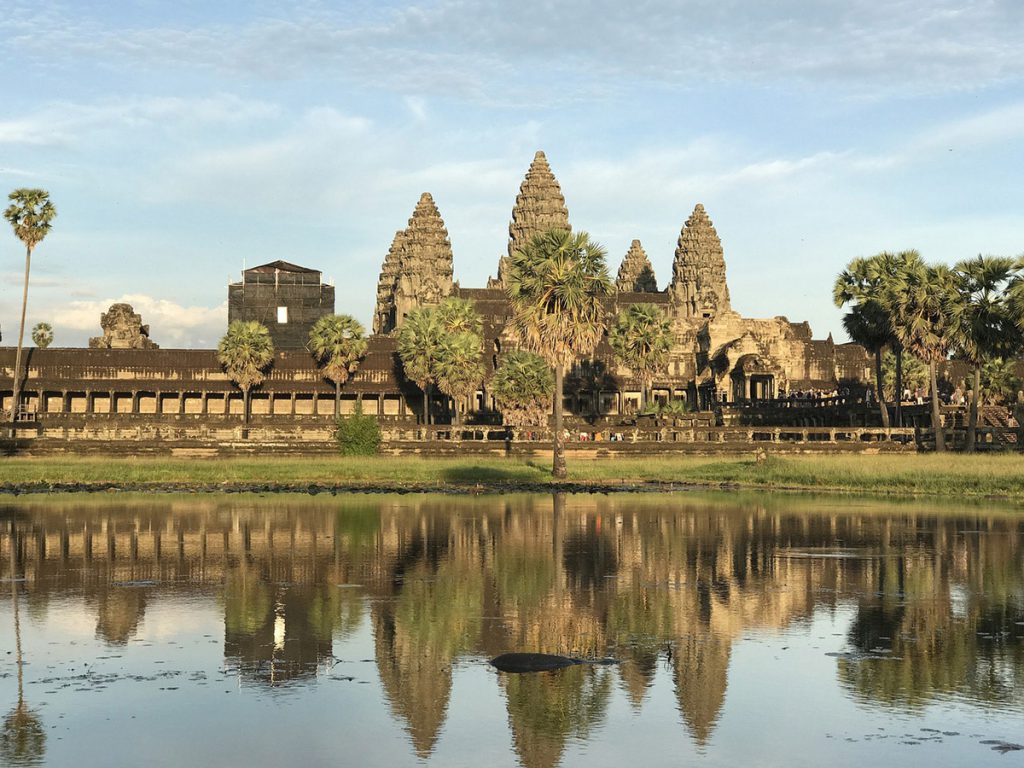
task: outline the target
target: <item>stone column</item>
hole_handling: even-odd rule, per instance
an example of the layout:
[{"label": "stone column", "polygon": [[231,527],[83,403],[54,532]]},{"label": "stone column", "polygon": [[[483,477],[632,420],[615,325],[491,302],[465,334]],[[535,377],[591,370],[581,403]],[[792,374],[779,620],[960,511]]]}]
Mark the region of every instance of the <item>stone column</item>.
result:
[{"label": "stone column", "polygon": [[200,392],[201,402],[201,415],[208,415],[208,392],[204,390]]},{"label": "stone column", "polygon": [[290,394],[290,416],[294,417],[296,414],[296,392],[293,390]]},{"label": "stone column", "polygon": [[136,389],[131,392],[131,413],[135,415],[139,414],[139,393]]}]

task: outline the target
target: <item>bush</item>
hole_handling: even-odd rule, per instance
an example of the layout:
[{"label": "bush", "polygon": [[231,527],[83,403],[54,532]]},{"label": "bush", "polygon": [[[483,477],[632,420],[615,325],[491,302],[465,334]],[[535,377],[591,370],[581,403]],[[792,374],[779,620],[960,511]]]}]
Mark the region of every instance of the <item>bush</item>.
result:
[{"label": "bush", "polygon": [[381,442],[381,431],[377,418],[363,413],[361,402],[356,401],[354,414],[348,416],[339,416],[335,436],[342,456],[369,456],[377,453]]}]

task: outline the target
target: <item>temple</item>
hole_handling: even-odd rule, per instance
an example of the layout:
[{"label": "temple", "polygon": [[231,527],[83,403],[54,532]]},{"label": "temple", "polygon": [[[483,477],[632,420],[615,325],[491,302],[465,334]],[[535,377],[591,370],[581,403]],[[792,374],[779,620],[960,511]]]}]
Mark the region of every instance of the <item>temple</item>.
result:
[{"label": "temple", "polygon": [[[768,319],[746,319],[731,307],[722,242],[704,206],[698,203],[682,226],[674,256],[671,283],[659,291],[653,267],[639,240],[634,240],[619,267],[616,282],[617,291],[607,307],[611,314],[638,302],[660,305],[672,318],[675,341],[668,368],[656,379],[652,394],[658,400],[685,399],[692,409],[709,409],[718,404],[773,400],[782,394],[800,390],[832,391],[856,385],[859,391],[870,377],[869,361],[862,347],[853,344],[835,345],[831,339],[813,340],[808,323],[793,323],[781,316]],[[379,282],[373,331],[380,336],[394,333],[412,307],[434,305],[449,294],[473,300],[485,321],[491,370],[500,364],[500,353],[514,347],[516,341],[504,328],[509,311],[504,292],[508,257],[540,232],[551,229],[571,229],[568,210],[558,182],[543,152],[537,152],[524,178],[511,213],[507,254],[498,259],[497,274],[484,289],[462,288],[452,281],[452,254],[444,225],[430,195],[423,195],[406,229],[398,232],[384,261]],[[592,360],[582,361],[567,380],[567,407],[579,416],[620,415],[635,412],[640,403],[640,385],[626,369],[617,366],[606,340],[600,344]],[[489,409],[485,385],[478,395],[476,408]]]},{"label": "temple", "polygon": [[[609,317],[635,303],[650,303],[661,307],[672,321],[673,343],[667,367],[655,377],[650,395],[657,401],[685,401],[688,410],[703,413],[701,425],[793,424],[791,414],[751,421],[752,408],[781,402],[781,396],[800,391],[863,393],[871,372],[868,357],[861,346],[812,339],[810,326],[778,316],[765,319],[744,318],[731,304],[723,244],[707,211],[698,202],[680,228],[670,282],[660,290],[652,264],[639,240],[633,240],[616,273],[614,293],[606,299]],[[19,417],[22,435],[66,440],[215,442],[236,439],[242,396],[220,367],[214,350],[161,350],[131,306],[114,304],[102,319],[102,335],[90,340],[90,349],[32,349],[28,356]],[[402,375],[395,336],[409,312],[455,296],[471,300],[483,318],[485,377],[466,409],[471,424],[501,425],[487,385],[505,355],[518,344],[508,325],[510,310],[505,291],[508,258],[536,234],[553,229],[571,230],[568,205],[545,154],[537,151],[525,175],[512,208],[505,252],[497,259],[495,276],[482,288],[462,287],[454,278],[454,255],[442,214],[429,192],[421,195],[405,227],[397,231],[385,256],[377,282],[369,351],[343,389],[341,411],[350,414],[355,404],[393,426],[399,441],[406,427],[425,423],[422,393]],[[318,318],[336,312],[334,286],[323,283],[320,270],[276,260],[244,271],[241,281],[228,286],[228,320],[256,320],[268,326],[276,349],[272,371],[252,395],[253,434],[260,440],[329,445],[332,432],[333,388],[319,374],[306,346],[309,330]],[[565,404],[569,417],[593,426],[635,416],[641,404],[641,383],[618,364],[605,338],[590,359],[581,360],[566,377]],[[11,407],[13,348],[0,349],[0,402],[5,410]],[[848,412],[802,418],[804,426],[854,425]],[[449,412],[447,401],[433,392],[433,421],[443,425]],[[872,427],[873,410],[863,407],[856,423]],[[730,420],[729,409],[743,409],[743,420]]]}]

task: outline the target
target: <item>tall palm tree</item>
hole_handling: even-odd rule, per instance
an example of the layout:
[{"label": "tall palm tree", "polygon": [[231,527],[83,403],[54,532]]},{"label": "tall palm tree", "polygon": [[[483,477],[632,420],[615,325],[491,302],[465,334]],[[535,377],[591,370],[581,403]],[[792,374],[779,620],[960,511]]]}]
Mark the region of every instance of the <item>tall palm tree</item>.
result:
[{"label": "tall palm tree", "polygon": [[552,398],[554,383],[552,369],[545,359],[531,352],[517,350],[505,355],[492,380],[490,387],[505,424],[514,427],[538,425],[545,421]]},{"label": "tall palm tree", "polygon": [[960,300],[954,303],[951,319],[957,350],[971,364],[973,375],[973,395],[970,401],[966,449],[969,453],[975,451],[978,420],[978,408],[981,397],[981,384],[982,368],[988,359],[1013,356],[1020,348],[1021,334],[1011,315],[1007,302],[1007,289],[1017,275],[1019,267],[1017,260],[1008,257],[980,256],[956,263],[954,269]]},{"label": "tall palm tree", "polygon": [[619,363],[628,368],[641,384],[641,412],[646,407],[654,376],[666,368],[672,341],[671,322],[666,313],[654,304],[641,303],[632,305],[618,314],[610,330],[609,341]]},{"label": "tall palm tree", "polygon": [[436,366],[444,331],[438,319],[435,309],[431,307],[418,307],[409,312],[403,321],[397,336],[398,354],[403,366],[404,375],[420,388],[423,394],[423,424],[430,425],[430,409],[429,405],[430,389],[436,382]]},{"label": "tall palm tree", "polygon": [[573,233],[569,230],[555,229],[535,235],[523,248],[510,255],[506,289],[512,309],[511,327],[526,348],[543,356],[555,370],[554,409],[553,477],[564,478],[566,474],[563,428],[563,394],[565,370],[578,358],[592,353],[603,332],[605,321],[605,311],[602,300],[612,289],[605,261],[605,251],[584,232]]},{"label": "tall palm tree", "polygon": [[874,355],[875,363],[876,395],[883,427],[888,429],[890,425],[889,413],[884,390],[882,354],[891,341],[892,331],[888,316],[877,303],[867,302],[863,304],[855,304],[842,320],[843,327],[849,338]]},{"label": "tall palm tree", "polygon": [[34,249],[45,237],[52,227],[52,222],[56,215],[56,208],[49,199],[48,192],[41,189],[19,188],[10,193],[8,197],[13,202],[4,210],[4,217],[11,225],[15,234],[26,247],[25,272],[19,333],[13,378],[12,404],[11,413],[12,434],[20,402],[21,386],[21,366],[31,260]]},{"label": "tall palm tree", "polygon": [[252,388],[260,385],[266,378],[266,374],[274,359],[274,349],[268,328],[257,321],[235,321],[230,324],[227,332],[218,345],[218,359],[230,379],[239,387],[243,395],[243,439],[247,439],[250,410],[250,392]]},{"label": "tall palm tree", "polygon": [[318,363],[323,376],[335,384],[334,419],[339,418],[340,411],[341,388],[356,371],[368,348],[364,327],[350,315],[327,315],[318,319],[311,328],[308,341],[309,350]]},{"label": "tall palm tree", "polygon": [[888,346],[892,349],[896,361],[895,376],[895,413],[897,425],[902,426],[903,347],[900,337],[892,323],[895,305],[899,303],[905,290],[905,276],[908,271],[916,268],[923,263],[918,252],[913,249],[897,253],[883,252],[867,258],[859,257],[852,260],[837,278],[833,288],[833,299],[837,308],[847,304],[864,307],[863,315],[858,322],[870,319],[881,326],[876,330],[882,331],[887,318],[891,332]]},{"label": "tall palm tree", "polygon": [[947,358],[949,350],[955,339],[955,328],[951,319],[959,310],[954,307],[960,299],[956,286],[956,277],[946,265],[930,266],[920,262],[907,269],[897,300],[893,305],[893,326],[903,346],[929,366],[932,420],[937,452],[943,452],[945,447],[937,385],[937,364]]}]

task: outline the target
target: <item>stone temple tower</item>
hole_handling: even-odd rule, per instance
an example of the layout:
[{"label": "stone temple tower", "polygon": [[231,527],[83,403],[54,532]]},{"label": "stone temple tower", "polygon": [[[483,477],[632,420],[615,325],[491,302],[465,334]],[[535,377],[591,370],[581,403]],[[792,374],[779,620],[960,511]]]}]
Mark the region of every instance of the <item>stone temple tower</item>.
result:
[{"label": "stone temple tower", "polygon": [[732,312],[725,272],[725,263],[722,245],[717,233],[703,206],[699,202],[681,230],[674,259],[672,280],[669,293],[677,315],[684,318],[709,319]]},{"label": "stone temple tower", "polygon": [[634,239],[629,250],[621,263],[616,280],[616,286],[619,291],[632,292],[648,292],[653,293],[658,291],[656,277],[650,261],[639,240]]},{"label": "stone temple tower", "polygon": [[512,214],[509,230],[508,256],[503,256],[499,262],[497,277],[488,282],[488,288],[504,288],[507,259],[537,234],[552,229],[570,229],[568,213],[560,187],[550,168],[544,152],[538,150],[521,185]]},{"label": "stone temple tower", "polygon": [[410,311],[416,307],[436,305],[453,292],[453,254],[445,225],[430,194],[423,193],[405,230],[398,232],[384,261],[379,279],[373,329],[375,333],[384,334],[395,330]]}]

